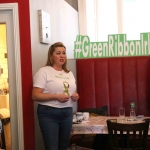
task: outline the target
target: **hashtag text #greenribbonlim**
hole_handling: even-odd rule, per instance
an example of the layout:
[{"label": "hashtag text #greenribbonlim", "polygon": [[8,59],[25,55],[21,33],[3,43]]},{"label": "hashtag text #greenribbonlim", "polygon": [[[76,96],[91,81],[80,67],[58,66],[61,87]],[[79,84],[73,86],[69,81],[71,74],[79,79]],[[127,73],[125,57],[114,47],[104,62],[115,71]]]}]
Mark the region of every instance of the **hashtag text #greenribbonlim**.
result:
[{"label": "hashtag text #greenribbonlim", "polygon": [[77,35],[76,40],[74,43],[74,58],[92,58],[105,57],[109,57],[128,56],[143,56],[150,55],[150,33],[141,33],[140,36],[140,40],[126,40],[126,34],[118,34],[108,35],[108,41],[106,42],[90,42],[90,40],[88,36]]}]

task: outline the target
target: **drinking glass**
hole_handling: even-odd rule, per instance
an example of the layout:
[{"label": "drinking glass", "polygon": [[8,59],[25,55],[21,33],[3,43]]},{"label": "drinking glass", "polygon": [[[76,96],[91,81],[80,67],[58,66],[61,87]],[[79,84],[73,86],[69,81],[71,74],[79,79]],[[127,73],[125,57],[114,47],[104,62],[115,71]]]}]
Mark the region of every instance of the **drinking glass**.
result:
[{"label": "drinking glass", "polygon": [[119,115],[120,119],[124,119],[125,115],[125,108],[119,108]]},{"label": "drinking glass", "polygon": [[135,119],[136,118],[136,114],[134,110],[131,110],[130,113],[130,118]]}]

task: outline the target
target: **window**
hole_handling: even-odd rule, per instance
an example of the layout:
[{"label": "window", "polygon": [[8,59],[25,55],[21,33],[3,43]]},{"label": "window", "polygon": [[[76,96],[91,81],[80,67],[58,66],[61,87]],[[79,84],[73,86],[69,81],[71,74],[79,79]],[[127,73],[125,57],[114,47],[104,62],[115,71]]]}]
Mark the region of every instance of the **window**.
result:
[{"label": "window", "polygon": [[123,0],[123,33],[127,34],[127,40],[131,40],[135,39],[136,40],[140,39],[140,33],[146,32],[150,32],[150,21],[149,17],[150,15],[150,11],[149,7],[150,5],[150,1],[148,0]]},{"label": "window", "polygon": [[86,4],[87,22],[87,33],[90,38],[90,39],[92,42],[99,41],[107,41],[108,37],[108,34],[117,34],[118,32],[117,15],[117,9],[116,0],[86,0]]},{"label": "window", "polygon": [[[85,0],[86,2],[86,10],[87,34],[90,38],[91,43],[92,42],[101,41],[107,41],[108,39],[108,35],[113,34],[120,34],[122,33],[127,34],[127,40],[131,40],[135,39],[136,40],[140,39],[140,33],[146,32],[150,32],[150,18],[149,20],[150,10],[149,8],[150,4],[150,0]],[[118,33],[119,28],[121,28],[121,33]]]}]

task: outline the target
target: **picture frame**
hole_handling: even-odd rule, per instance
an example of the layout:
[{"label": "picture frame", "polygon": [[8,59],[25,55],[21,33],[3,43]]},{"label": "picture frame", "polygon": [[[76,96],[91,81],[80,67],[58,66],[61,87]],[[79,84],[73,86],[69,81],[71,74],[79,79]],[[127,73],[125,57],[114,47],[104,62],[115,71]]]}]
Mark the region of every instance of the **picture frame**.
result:
[{"label": "picture frame", "polygon": [[42,43],[49,44],[51,39],[50,24],[50,14],[49,14],[46,12],[42,10],[38,10],[39,20],[39,34],[40,42]]}]

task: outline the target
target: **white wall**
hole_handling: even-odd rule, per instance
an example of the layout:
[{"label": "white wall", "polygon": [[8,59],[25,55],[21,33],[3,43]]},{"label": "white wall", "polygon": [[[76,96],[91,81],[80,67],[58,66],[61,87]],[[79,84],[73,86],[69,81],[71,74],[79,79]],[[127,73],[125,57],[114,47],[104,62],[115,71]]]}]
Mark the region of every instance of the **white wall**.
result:
[{"label": "white wall", "polygon": [[[76,37],[77,34],[78,36],[78,14],[76,10],[71,7],[68,3],[63,0],[30,0],[30,17],[31,35],[31,39],[32,59],[32,68],[33,76],[37,70],[41,67],[45,65],[47,58],[47,54],[49,46],[53,43],[56,42],[60,41],[64,43],[67,49],[67,54],[68,58],[70,58],[68,61],[68,67],[74,74],[76,78],[76,71],[75,60],[71,58],[73,58],[74,41],[75,41]],[[38,10],[39,10],[41,9],[50,14],[50,18],[51,22],[50,21],[51,31],[51,43],[49,44],[41,44],[39,41],[39,31],[38,14]],[[35,102],[35,136],[36,150],[44,150],[43,142],[42,138],[37,119],[36,110],[37,105]],[[78,104],[74,103],[73,110],[76,111],[77,109],[77,105]]]},{"label": "white wall", "polygon": [[74,42],[76,39],[76,37],[78,33],[78,14],[68,3],[64,1],[64,3],[62,3],[60,11],[60,22],[61,20],[60,24],[61,24],[59,28],[60,28],[60,38],[63,43],[68,47],[66,47],[67,49],[67,57],[72,59],[74,58],[74,52],[73,54],[74,46]]}]

